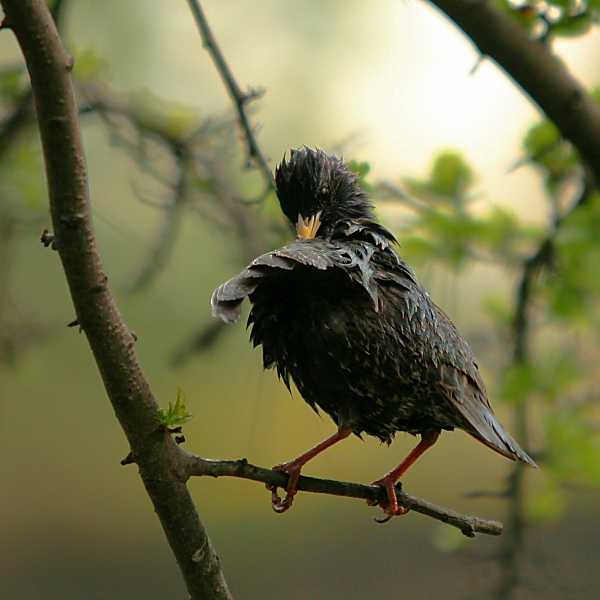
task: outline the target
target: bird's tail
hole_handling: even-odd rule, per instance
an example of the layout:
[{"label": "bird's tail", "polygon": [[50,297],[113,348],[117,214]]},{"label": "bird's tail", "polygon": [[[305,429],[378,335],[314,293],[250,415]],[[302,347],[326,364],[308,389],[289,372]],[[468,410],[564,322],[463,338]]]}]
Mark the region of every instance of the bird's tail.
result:
[{"label": "bird's tail", "polygon": [[493,450],[506,457],[512,460],[519,460],[533,467],[537,467],[536,463],[532,459],[510,435],[497,419],[491,410],[483,412],[475,419],[467,418],[471,427],[465,428],[467,432]]}]

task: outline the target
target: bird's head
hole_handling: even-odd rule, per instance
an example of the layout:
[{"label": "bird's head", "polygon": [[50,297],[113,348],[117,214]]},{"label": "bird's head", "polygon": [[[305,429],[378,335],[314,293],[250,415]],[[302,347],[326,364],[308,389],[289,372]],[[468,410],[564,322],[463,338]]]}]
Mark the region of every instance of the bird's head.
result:
[{"label": "bird's head", "polygon": [[356,223],[367,227],[372,223],[377,225],[372,203],[358,184],[358,175],[348,169],[344,161],[333,155],[327,155],[322,150],[304,147],[298,150],[291,150],[289,158],[285,157],[275,171],[276,191],[282,210],[302,238],[329,238],[337,234],[348,234],[349,228]]}]

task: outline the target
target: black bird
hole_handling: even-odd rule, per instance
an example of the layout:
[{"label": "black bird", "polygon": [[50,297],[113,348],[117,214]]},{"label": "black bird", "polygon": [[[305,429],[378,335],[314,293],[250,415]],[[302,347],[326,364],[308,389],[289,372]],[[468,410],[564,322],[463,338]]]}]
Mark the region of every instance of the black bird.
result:
[{"label": "black bird", "polygon": [[296,228],[299,238],[286,246],[257,257],[247,268],[217,289],[212,296],[213,314],[228,323],[238,322],[245,296],[253,303],[247,325],[252,325],[251,339],[255,347],[262,344],[265,369],[274,368],[289,389],[292,381],[311,408],[326,412],[339,427],[336,433],[296,459],[273,467],[291,475],[283,502],[272,488],[273,509],[282,513],[292,505],[301,468],[317,454],[353,433],[360,437],[364,433],[390,444],[397,430],[421,435],[421,441],[400,465],[375,482],[387,489],[386,519],[406,511],[398,505],[394,487],[411,464],[428,448],[436,442],[442,430],[462,429],[501,455],[536,466],[495,417],[470,348],[445,313],[433,303],[408,264],[397,255],[395,237],[376,220],[372,203],[358,184],[358,178],[339,158],[306,147],[291,151],[289,159],[284,158],[275,173],[276,191],[283,213]]}]

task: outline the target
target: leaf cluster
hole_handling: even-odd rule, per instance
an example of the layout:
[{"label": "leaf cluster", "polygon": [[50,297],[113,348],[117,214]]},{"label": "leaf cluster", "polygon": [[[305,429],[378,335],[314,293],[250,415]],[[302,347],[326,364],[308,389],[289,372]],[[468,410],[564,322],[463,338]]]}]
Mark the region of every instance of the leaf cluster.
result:
[{"label": "leaf cluster", "polygon": [[553,0],[549,1],[541,0],[496,0],[496,4],[533,35],[546,40],[549,36],[560,37],[579,37],[589,32],[593,25],[598,23],[600,15],[600,2],[596,0]]},{"label": "leaf cluster", "polygon": [[434,159],[430,172],[425,179],[406,178],[403,182],[403,193],[390,193],[391,187],[380,188],[381,197],[395,200],[408,210],[408,214],[403,214],[399,225],[403,256],[415,263],[433,261],[441,262],[458,271],[465,269],[475,261],[482,261],[513,265],[540,235],[534,227],[520,223],[514,213],[497,203],[486,209],[473,189],[476,178],[472,167],[462,155],[455,151],[444,151]]}]

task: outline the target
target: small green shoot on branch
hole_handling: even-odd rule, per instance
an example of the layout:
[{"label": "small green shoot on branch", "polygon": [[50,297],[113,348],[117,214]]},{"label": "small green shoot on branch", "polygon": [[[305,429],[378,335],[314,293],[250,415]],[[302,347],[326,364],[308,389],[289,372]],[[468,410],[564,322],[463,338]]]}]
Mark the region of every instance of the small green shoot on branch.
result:
[{"label": "small green shoot on branch", "polygon": [[186,406],[187,402],[184,392],[180,389],[178,389],[177,400],[173,405],[170,401],[166,410],[159,408],[157,415],[161,425],[169,429],[181,426],[192,419],[193,415],[187,411]]}]

